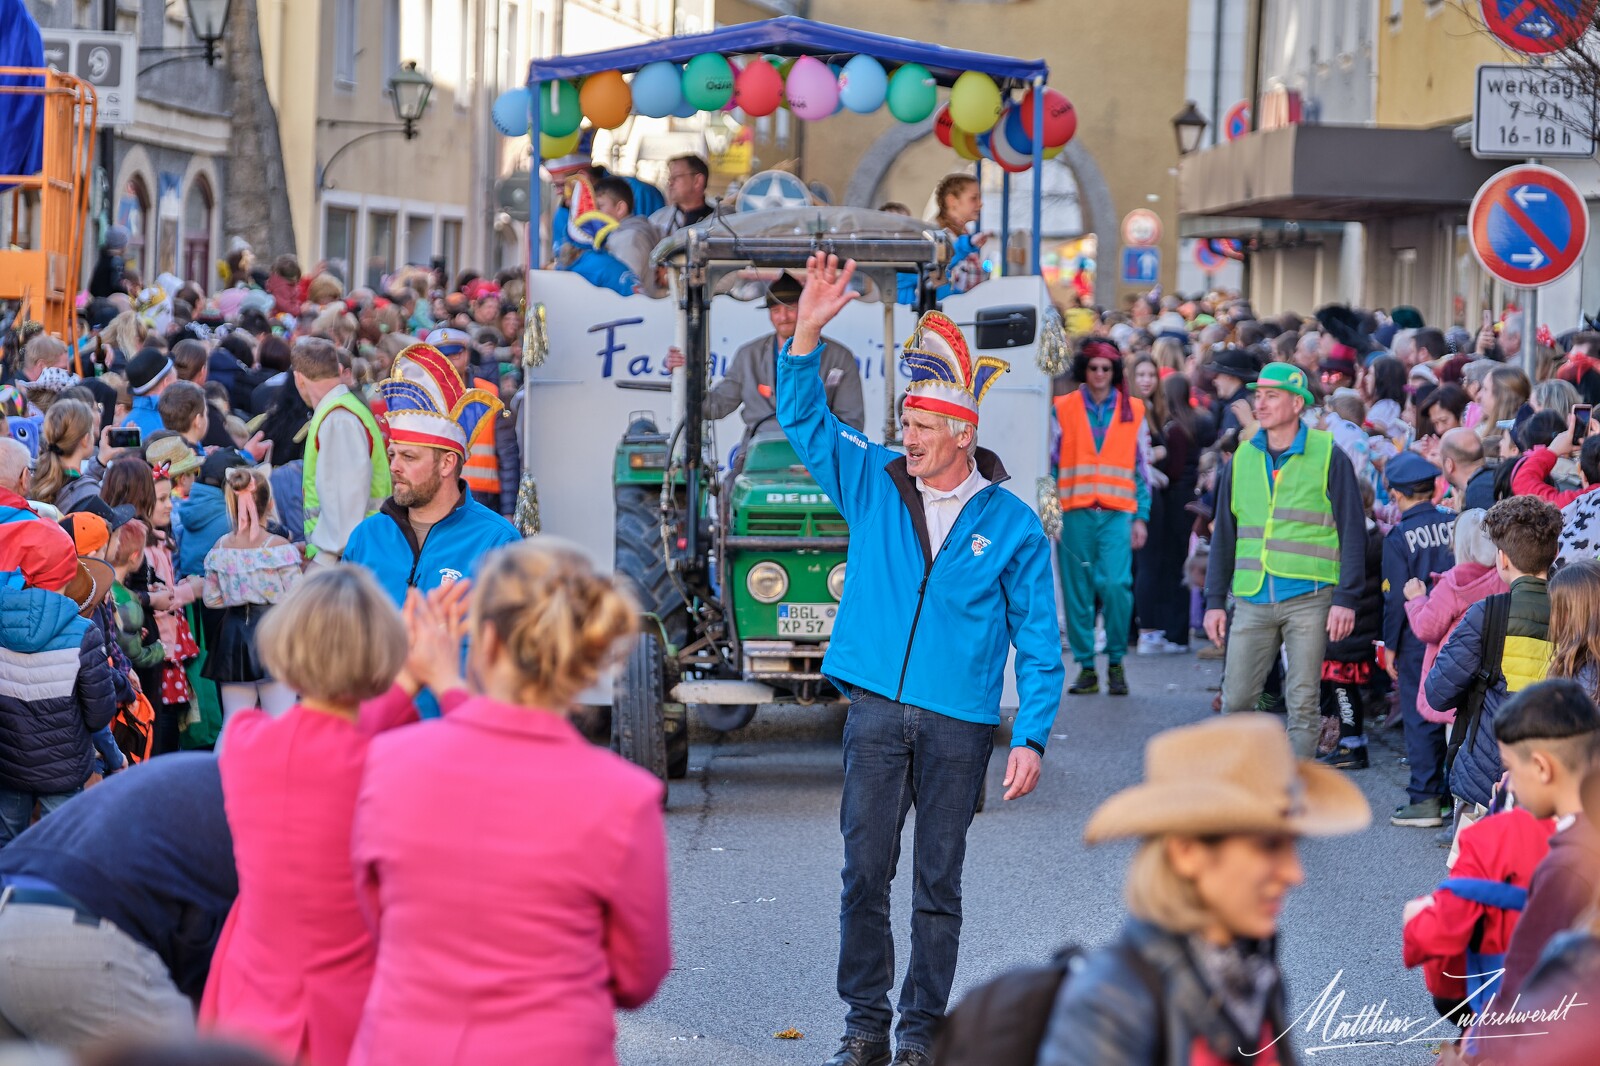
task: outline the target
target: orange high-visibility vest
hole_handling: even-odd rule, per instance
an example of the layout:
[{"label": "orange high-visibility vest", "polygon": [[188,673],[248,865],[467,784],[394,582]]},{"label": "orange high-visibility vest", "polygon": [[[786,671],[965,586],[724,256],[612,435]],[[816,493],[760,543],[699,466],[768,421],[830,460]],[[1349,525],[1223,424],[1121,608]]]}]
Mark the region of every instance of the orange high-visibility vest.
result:
[{"label": "orange high-visibility vest", "polygon": [[1058,496],[1063,511],[1097,507],[1108,510],[1132,513],[1137,510],[1137,490],[1135,474],[1139,430],[1145,420],[1145,405],[1141,399],[1126,397],[1132,418],[1123,418],[1123,399],[1119,396],[1100,450],[1096,448],[1081,390],[1055,398],[1054,405],[1061,432],[1061,442],[1058,460]]},{"label": "orange high-visibility vest", "polygon": [[[496,437],[494,421],[500,415],[494,414],[484,419],[474,441],[470,443],[462,475],[471,491],[498,495],[500,491],[499,461],[496,449]],[[495,385],[482,379],[473,379],[472,387],[486,391],[491,395],[499,396],[499,392]]]}]

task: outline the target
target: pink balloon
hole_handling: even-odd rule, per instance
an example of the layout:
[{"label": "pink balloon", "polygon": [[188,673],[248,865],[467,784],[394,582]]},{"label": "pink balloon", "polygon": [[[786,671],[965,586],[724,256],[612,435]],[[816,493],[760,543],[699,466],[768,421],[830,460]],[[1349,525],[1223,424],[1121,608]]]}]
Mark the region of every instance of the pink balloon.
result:
[{"label": "pink balloon", "polygon": [[770,63],[758,61],[749,63],[736,77],[734,103],[749,116],[757,118],[772,114],[781,102],[784,85],[782,76]]},{"label": "pink balloon", "polygon": [[[728,58],[728,63],[734,77],[736,87],[741,68],[739,63],[732,58]],[[737,91],[729,100],[722,110],[726,112],[733,112],[738,108],[737,95]]]},{"label": "pink balloon", "polygon": [[838,84],[835,76],[828,66],[812,56],[801,56],[788,75],[785,90],[791,110],[802,119],[812,121],[831,116],[838,107]]}]

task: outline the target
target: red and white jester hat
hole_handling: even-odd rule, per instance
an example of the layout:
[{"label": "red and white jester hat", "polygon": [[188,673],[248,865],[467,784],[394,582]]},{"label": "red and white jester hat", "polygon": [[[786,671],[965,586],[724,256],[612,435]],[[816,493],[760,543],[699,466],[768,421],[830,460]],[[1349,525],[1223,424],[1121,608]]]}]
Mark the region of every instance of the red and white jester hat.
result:
[{"label": "red and white jester hat", "polygon": [[1009,371],[1009,363],[994,356],[972,357],[960,326],[937,310],[925,313],[904,346],[902,360],[910,373],[905,407],[963,420],[977,426],[979,404],[998,375]]}]

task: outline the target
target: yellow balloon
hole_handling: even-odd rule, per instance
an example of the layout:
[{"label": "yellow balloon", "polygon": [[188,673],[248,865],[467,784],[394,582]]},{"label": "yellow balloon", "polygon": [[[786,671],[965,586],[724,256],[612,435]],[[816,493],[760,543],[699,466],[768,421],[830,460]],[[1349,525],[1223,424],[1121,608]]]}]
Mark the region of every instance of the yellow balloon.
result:
[{"label": "yellow balloon", "polygon": [[952,133],[951,146],[957,155],[961,158],[968,161],[976,161],[981,158],[974,134],[959,128],[953,128]]},{"label": "yellow balloon", "polygon": [[579,95],[581,112],[595,128],[613,129],[623,124],[629,116],[632,106],[631,90],[620,72],[614,70],[597,73],[586,79],[581,86]]},{"label": "yellow balloon", "polygon": [[998,86],[988,75],[975,71],[967,71],[958,77],[951,90],[949,105],[950,115],[955,126],[975,134],[986,132],[994,126],[1001,112],[1003,101]]},{"label": "yellow balloon", "polygon": [[570,154],[577,145],[581,132],[581,128],[566,136],[558,138],[553,138],[541,132],[540,139],[540,150],[541,158],[547,161]]},{"label": "yellow balloon", "polygon": [[1067,145],[1063,144],[1055,147],[1045,147],[1042,152],[1042,159],[1047,161],[1053,159],[1062,153]]}]

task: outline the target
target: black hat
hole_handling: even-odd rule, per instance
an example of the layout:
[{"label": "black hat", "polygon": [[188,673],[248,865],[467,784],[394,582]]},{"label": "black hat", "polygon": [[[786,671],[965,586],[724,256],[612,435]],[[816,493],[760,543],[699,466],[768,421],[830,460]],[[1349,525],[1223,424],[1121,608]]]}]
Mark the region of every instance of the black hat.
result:
[{"label": "black hat", "polygon": [[68,510],[67,517],[77,513],[87,513],[96,515],[105,521],[109,529],[113,532],[138,516],[133,505],[123,504],[114,507],[105,503],[99,495],[91,495],[81,500]]},{"label": "black hat", "polygon": [[127,379],[132,392],[136,395],[146,394],[160,379],[173,370],[173,364],[166,354],[156,349],[149,348],[142,350],[129,361],[127,368]]},{"label": "black hat", "polygon": [[1229,347],[1213,352],[1205,367],[1215,374],[1226,374],[1247,382],[1255,381],[1259,375],[1261,364],[1258,357],[1244,349]]},{"label": "black hat", "polygon": [[199,483],[219,488],[223,486],[228,471],[236,467],[252,465],[232,449],[223,448],[214,452],[205,459],[198,478]]},{"label": "black hat", "polygon": [[791,275],[784,272],[768,286],[765,297],[764,306],[770,308],[776,303],[792,307],[796,304],[803,290],[803,285]]},{"label": "black hat", "polygon": [[1316,311],[1316,317],[1323,328],[1336,342],[1352,349],[1360,356],[1374,350],[1376,346],[1369,331],[1364,326],[1361,316],[1345,305],[1330,305]]}]

